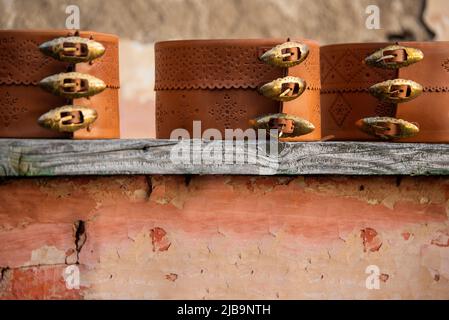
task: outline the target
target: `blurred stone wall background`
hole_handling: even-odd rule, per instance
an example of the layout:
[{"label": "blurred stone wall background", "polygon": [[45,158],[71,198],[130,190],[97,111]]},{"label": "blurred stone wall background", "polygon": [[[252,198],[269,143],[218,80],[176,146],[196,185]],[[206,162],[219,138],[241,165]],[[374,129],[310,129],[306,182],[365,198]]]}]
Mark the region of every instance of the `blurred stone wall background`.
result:
[{"label": "blurred stone wall background", "polygon": [[[154,95],[153,88],[154,78],[153,43],[158,40],[196,38],[245,38],[298,36],[315,39],[324,44],[343,42],[378,41],[402,39],[407,40],[449,40],[449,2],[445,0],[185,0],[0,0],[0,29],[53,28],[64,28],[66,17],[65,8],[69,5],[78,5],[81,12],[81,29],[92,30],[117,34],[122,37],[120,49],[122,138],[154,137]],[[365,10],[368,5],[377,5],[380,9],[381,30],[370,30],[365,27],[366,14]]]}]

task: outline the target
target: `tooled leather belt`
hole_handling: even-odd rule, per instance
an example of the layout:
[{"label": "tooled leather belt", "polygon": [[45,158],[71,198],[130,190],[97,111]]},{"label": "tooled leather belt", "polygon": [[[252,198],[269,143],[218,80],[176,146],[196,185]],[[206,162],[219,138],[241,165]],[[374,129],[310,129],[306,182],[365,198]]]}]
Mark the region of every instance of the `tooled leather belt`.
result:
[{"label": "tooled leather belt", "polygon": [[374,43],[330,45],[321,48],[321,73],[322,91],[321,100],[323,136],[331,135],[335,140],[394,140],[400,142],[449,142],[449,42],[402,42],[398,43]]},{"label": "tooled leather belt", "polygon": [[201,121],[201,131],[212,128],[217,130],[226,139],[225,129],[240,129],[245,130],[251,127],[266,129],[277,129],[282,141],[312,141],[321,139],[320,106],[319,47],[316,42],[308,40],[284,39],[254,39],[250,40],[195,40],[158,42],[155,46],[156,72],[155,86],[156,94],[156,138],[170,138],[172,131],[179,128],[187,130],[189,136],[193,137],[193,121],[197,120]]},{"label": "tooled leather belt", "polygon": [[12,31],[0,31],[0,137],[17,138],[64,138],[87,139],[119,138],[119,129],[118,91],[119,87],[118,50],[118,36],[94,32],[48,31]]}]

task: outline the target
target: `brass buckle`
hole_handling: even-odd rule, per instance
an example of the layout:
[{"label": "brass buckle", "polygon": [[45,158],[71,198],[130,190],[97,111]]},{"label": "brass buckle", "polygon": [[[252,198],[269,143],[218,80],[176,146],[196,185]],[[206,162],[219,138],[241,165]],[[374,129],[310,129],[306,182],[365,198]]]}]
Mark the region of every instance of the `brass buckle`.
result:
[{"label": "brass buckle", "polygon": [[301,43],[290,41],[277,46],[267,51],[258,58],[266,63],[277,67],[286,68],[292,67],[298,65],[306,59],[309,53],[309,49],[307,45]]},{"label": "brass buckle", "polygon": [[421,50],[414,48],[397,45],[391,45],[377,51],[372,54],[365,59],[365,63],[370,66],[389,69],[397,69],[403,67],[405,67],[420,61],[424,58],[424,54]]},{"label": "brass buckle", "polygon": [[269,122],[269,124],[270,128],[274,129],[278,129],[282,134],[287,133],[287,134],[292,133],[293,133],[294,129],[294,124],[293,120],[289,119],[281,118],[271,118]]},{"label": "brass buckle", "polygon": [[285,138],[296,137],[310,133],[315,129],[314,125],[310,122],[302,118],[301,118],[283,113],[267,115],[255,119],[250,121],[250,125],[256,129],[262,129],[266,130],[271,134],[269,130],[276,129],[278,130],[278,138]]},{"label": "brass buckle", "polygon": [[419,84],[415,82],[410,80],[398,79],[388,80],[374,85],[369,88],[369,92],[374,96],[382,100],[394,103],[401,103],[409,101],[419,96],[423,91],[423,87]]},{"label": "brass buckle", "polygon": [[90,108],[79,106],[72,106],[68,105],[57,108],[51,110],[44,114],[39,117],[38,122],[42,127],[60,132],[74,132],[80,129],[86,128],[96,120],[98,116],[96,110]]},{"label": "brass buckle", "polygon": [[286,77],[277,79],[265,84],[258,88],[259,93],[265,96],[274,100],[284,102],[293,100],[299,97],[303,93],[306,88],[306,83],[303,79],[296,77],[288,76]]},{"label": "brass buckle", "polygon": [[40,51],[46,55],[50,56],[60,61],[72,63],[76,63],[89,62],[102,56],[105,52],[105,48],[102,44],[90,39],[74,36],[72,37],[63,37],[51,40],[44,43],[39,46]]},{"label": "brass buckle", "polygon": [[105,90],[106,84],[101,80],[90,75],[76,72],[71,72],[67,73],[62,73],[50,76],[40,81],[39,86],[43,89],[58,96],[73,99],[93,96]]},{"label": "brass buckle", "polygon": [[368,118],[364,118],[357,121],[356,125],[359,129],[368,134],[386,140],[405,138],[414,136],[419,133],[419,128],[417,124],[413,123],[400,119],[388,117],[370,117]]}]

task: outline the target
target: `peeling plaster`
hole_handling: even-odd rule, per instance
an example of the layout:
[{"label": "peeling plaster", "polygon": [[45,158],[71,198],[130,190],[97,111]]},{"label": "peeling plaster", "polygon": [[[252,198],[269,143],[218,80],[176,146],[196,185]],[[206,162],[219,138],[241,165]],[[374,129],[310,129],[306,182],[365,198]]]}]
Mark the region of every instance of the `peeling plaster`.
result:
[{"label": "peeling plaster", "polygon": [[[447,236],[449,224],[446,213],[449,187],[445,179],[419,179],[403,178],[399,185],[394,178],[376,179],[321,177],[278,178],[230,177],[152,177],[71,178],[72,184],[63,179],[48,179],[44,189],[31,187],[33,180],[15,181],[8,186],[9,195],[0,211],[4,218],[3,223],[11,226],[11,230],[0,230],[0,240],[9,245],[0,248],[0,266],[9,267],[5,281],[0,282],[0,296],[25,296],[26,281],[37,276],[30,288],[33,297],[65,294],[63,283],[56,282],[66,264],[77,264],[81,270],[81,290],[73,297],[91,299],[119,298],[156,299],[224,299],[281,298],[286,299],[335,298],[380,299],[397,298],[421,299],[425,298],[448,299],[449,283]],[[381,290],[367,290],[365,268],[376,264],[380,270]],[[41,201],[43,193],[46,197],[46,212],[40,212],[33,201]],[[397,195],[393,210],[381,203],[384,199]],[[15,229],[24,218],[32,218],[33,223],[22,229]],[[87,214],[77,201],[83,194]],[[64,206],[59,206],[58,197],[65,194]],[[133,195],[146,189],[147,198]],[[378,205],[370,205],[366,199],[380,200]],[[19,190],[26,190],[26,198],[22,202]],[[60,183],[65,191],[53,194]],[[15,247],[13,239],[20,240],[23,245]],[[157,203],[162,198],[169,199],[167,204]],[[173,199],[180,202],[183,206],[174,206]],[[6,190],[0,187],[0,199]],[[51,287],[42,285],[45,280]]]}]

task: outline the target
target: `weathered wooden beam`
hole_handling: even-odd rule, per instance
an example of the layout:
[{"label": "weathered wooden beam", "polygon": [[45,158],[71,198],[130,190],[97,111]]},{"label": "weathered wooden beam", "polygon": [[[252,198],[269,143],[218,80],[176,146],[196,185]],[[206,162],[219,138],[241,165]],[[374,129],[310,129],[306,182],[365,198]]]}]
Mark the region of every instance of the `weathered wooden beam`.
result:
[{"label": "weathered wooden beam", "polygon": [[276,148],[272,145],[270,154],[265,144],[254,141],[230,145],[222,141],[205,142],[198,140],[97,140],[93,141],[0,139],[0,176],[44,176],[67,175],[107,175],[130,174],[233,174],[266,175],[276,174],[289,175],[328,174],[347,175],[449,175],[449,144],[420,144],[369,142],[334,142],[282,143]]}]

